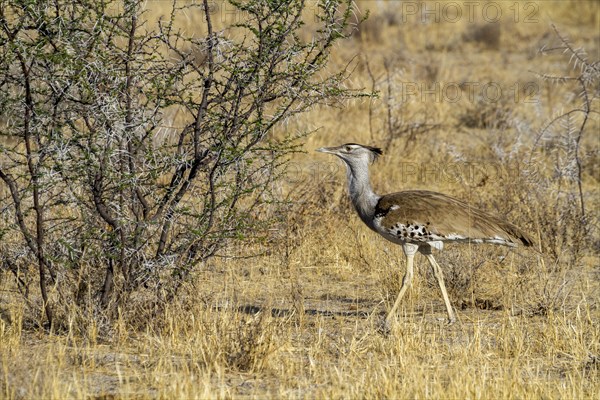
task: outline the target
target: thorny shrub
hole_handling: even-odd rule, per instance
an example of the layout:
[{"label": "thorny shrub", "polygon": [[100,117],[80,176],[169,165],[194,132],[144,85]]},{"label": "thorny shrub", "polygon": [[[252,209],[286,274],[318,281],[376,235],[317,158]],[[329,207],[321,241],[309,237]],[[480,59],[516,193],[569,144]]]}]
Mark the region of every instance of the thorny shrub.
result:
[{"label": "thorny shrub", "polygon": [[[347,71],[329,73],[325,70],[332,45],[350,34],[351,1],[322,1],[312,7],[311,37],[304,41],[298,33],[305,27],[305,2],[301,0],[229,2],[238,17],[230,26],[217,30],[209,2],[172,1],[171,13],[152,26],[144,18],[144,1],[60,0],[56,1],[5,1],[0,4],[0,216],[0,263],[17,279],[24,296],[29,299],[32,282],[39,285],[41,304],[35,300],[28,304],[42,306],[48,323],[66,324],[64,313],[56,308],[76,306],[85,318],[117,315],[119,307],[132,308],[133,294],[146,291],[144,307],[152,308],[171,299],[196,265],[222,252],[232,241],[256,242],[264,239],[268,226],[277,221],[283,202],[272,189],[305,133],[273,136],[273,127],[317,104],[324,104],[358,94],[342,87]],[[202,35],[178,28],[179,20],[189,15],[199,15]]]}]

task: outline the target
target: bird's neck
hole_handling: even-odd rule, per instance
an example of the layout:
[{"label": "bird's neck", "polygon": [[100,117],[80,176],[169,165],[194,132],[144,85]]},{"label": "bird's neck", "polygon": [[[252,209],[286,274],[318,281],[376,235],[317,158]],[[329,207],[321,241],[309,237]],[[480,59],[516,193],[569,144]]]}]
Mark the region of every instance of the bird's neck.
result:
[{"label": "bird's neck", "polygon": [[374,229],[373,220],[377,203],[381,197],[372,190],[369,175],[368,167],[362,168],[357,168],[351,165],[347,165],[347,174],[349,185],[349,192],[352,203],[360,217],[362,221],[372,229]]}]

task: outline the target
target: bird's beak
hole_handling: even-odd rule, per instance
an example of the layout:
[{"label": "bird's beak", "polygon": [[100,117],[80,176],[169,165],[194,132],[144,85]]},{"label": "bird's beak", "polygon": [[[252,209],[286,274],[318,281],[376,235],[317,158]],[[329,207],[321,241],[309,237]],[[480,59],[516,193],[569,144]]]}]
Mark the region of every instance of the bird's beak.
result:
[{"label": "bird's beak", "polygon": [[325,153],[335,154],[334,149],[333,147],[322,147],[317,149],[314,151]]}]

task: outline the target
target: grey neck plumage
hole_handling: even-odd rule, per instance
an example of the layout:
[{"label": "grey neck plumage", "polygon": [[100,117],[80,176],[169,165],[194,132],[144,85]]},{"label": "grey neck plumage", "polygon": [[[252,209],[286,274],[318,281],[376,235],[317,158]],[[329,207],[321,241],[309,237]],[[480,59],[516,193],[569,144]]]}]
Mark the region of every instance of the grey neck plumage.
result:
[{"label": "grey neck plumage", "polygon": [[347,174],[349,186],[349,192],[352,203],[363,222],[372,229],[375,230],[373,221],[376,207],[378,202],[381,197],[374,192],[371,187],[368,168],[368,165],[360,165],[363,163],[347,163]]}]

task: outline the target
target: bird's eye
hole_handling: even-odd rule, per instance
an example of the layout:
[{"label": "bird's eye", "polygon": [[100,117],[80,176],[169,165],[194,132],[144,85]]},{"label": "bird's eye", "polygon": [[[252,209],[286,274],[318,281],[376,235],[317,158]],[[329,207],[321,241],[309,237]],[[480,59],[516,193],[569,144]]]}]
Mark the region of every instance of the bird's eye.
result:
[{"label": "bird's eye", "polygon": [[346,152],[350,152],[352,149],[352,147],[350,146],[345,146],[345,150]]}]

